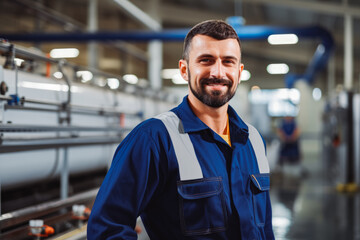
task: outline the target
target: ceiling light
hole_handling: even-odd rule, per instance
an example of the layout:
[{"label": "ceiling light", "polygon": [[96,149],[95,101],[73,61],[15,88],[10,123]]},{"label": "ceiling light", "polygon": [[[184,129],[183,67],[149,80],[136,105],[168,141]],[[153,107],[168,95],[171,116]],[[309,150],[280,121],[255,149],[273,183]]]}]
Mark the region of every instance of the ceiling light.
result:
[{"label": "ceiling light", "polygon": [[248,81],[251,77],[251,73],[247,70],[243,70],[241,74],[241,81]]},{"label": "ceiling light", "polygon": [[298,38],[297,35],[293,34],[273,34],[268,37],[268,42],[273,45],[278,45],[291,44],[295,44],[298,42]]},{"label": "ceiling light", "polygon": [[127,74],[123,76],[123,80],[124,80],[130,84],[137,84],[138,82],[139,81],[137,76],[133,74]]},{"label": "ceiling light", "polygon": [[93,74],[89,71],[77,71],[76,74],[76,76],[82,79],[81,81],[83,82],[87,82],[91,80],[92,80],[93,76]]},{"label": "ceiling light", "polygon": [[269,74],[284,74],[288,73],[289,69],[288,65],[283,63],[280,63],[276,64],[270,64],[267,66],[267,70]]},{"label": "ceiling light", "polygon": [[79,54],[79,50],[75,48],[55,48],[57,49],[52,49],[50,52],[50,56],[53,58],[76,58]]},{"label": "ceiling light", "polygon": [[117,89],[120,85],[120,83],[118,79],[116,78],[108,78],[107,81],[107,85],[112,89]]}]

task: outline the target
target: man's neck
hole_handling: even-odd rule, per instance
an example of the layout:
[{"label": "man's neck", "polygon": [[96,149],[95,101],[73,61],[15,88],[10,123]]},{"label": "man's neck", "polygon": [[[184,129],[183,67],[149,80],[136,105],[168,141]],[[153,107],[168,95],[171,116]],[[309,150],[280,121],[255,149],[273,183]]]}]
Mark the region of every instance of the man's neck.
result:
[{"label": "man's neck", "polygon": [[210,128],[218,134],[223,134],[226,129],[227,122],[228,120],[227,113],[228,107],[228,103],[227,103],[222,106],[218,108],[214,108],[206,105],[199,100],[194,96],[189,94],[188,98],[189,104],[192,110],[196,116]]}]

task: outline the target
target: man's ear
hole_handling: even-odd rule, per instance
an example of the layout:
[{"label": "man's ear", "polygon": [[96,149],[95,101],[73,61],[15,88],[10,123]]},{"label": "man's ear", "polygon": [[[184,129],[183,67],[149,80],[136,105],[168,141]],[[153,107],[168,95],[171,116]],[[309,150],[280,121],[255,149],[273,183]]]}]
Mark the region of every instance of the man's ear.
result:
[{"label": "man's ear", "polygon": [[179,61],[179,66],[180,74],[183,79],[187,81],[189,81],[188,76],[188,65],[186,60],[182,59],[180,60]]},{"label": "man's ear", "polygon": [[242,64],[240,64],[239,75],[238,84],[240,84],[241,80],[241,75],[244,68],[244,65]]}]

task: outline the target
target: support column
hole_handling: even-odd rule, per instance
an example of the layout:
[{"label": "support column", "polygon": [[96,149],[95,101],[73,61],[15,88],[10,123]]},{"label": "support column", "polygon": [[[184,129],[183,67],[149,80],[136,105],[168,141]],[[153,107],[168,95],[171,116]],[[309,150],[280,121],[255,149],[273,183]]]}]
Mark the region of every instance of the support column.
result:
[{"label": "support column", "polygon": [[[160,41],[156,40],[149,42],[148,49],[149,54],[148,69],[148,75],[150,83],[151,88],[155,90],[160,90],[162,87],[162,81],[161,72],[163,65],[163,43]],[[153,30],[157,31],[161,30],[161,19],[159,19],[159,11],[160,1],[158,0],[150,0],[152,1],[148,1],[148,14],[160,25],[155,28]]]},{"label": "support column", "polygon": [[353,33],[353,20],[351,15],[347,13],[344,17],[344,84],[345,90],[349,91],[352,89],[353,85]]},{"label": "support column", "polygon": [[148,69],[148,73],[150,84],[152,89],[156,90],[160,90],[162,87],[162,80],[161,73],[163,61],[163,45],[161,41],[156,40],[149,42],[148,49],[149,54]]},{"label": "support column", "polygon": [[[158,11],[160,3],[160,1],[156,0],[146,1],[147,14],[142,10],[129,1],[127,0],[114,0],[123,11],[131,17],[143,25],[151,30],[156,31],[160,31],[162,28],[160,22]],[[162,42],[156,40],[149,43],[148,48],[149,57],[148,68],[148,76],[150,84],[153,89],[161,89],[162,85],[161,72],[163,59],[162,48]]]},{"label": "support column", "polygon": [[[89,0],[88,11],[88,32],[96,32],[98,29],[98,17],[97,4],[97,0]],[[96,42],[92,41],[88,43],[88,67],[93,68],[97,69],[98,67],[98,46]]]}]

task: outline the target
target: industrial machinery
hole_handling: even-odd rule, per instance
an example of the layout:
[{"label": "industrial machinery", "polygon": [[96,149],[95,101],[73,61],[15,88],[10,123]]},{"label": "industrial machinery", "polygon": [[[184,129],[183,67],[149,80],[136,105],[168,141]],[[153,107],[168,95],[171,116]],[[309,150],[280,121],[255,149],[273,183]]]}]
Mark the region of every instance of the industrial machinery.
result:
[{"label": "industrial machinery", "polygon": [[357,190],[360,183],[360,152],[359,148],[360,144],[360,94],[356,94],[352,92],[340,92],[335,96],[328,100],[324,111],[323,118],[324,123],[323,126],[323,167],[329,182],[336,186],[339,191],[353,192]]},{"label": "industrial machinery", "polygon": [[[0,207],[0,239],[31,239],[47,235],[53,231],[46,225],[54,225],[55,233],[68,230],[79,225],[79,221],[86,221],[87,211],[85,215],[82,210],[88,209],[95,196],[110,163],[116,147],[130,130],[141,121],[158,113],[171,109],[177,100],[172,95],[143,86],[129,84],[120,77],[109,74],[93,69],[86,69],[72,64],[66,61],[49,58],[45,54],[13,45],[7,42],[0,42],[1,63],[0,68],[0,186],[1,190]],[[94,76],[90,82],[81,73],[85,70]],[[111,86],[110,81],[115,81],[117,87]]]}]

